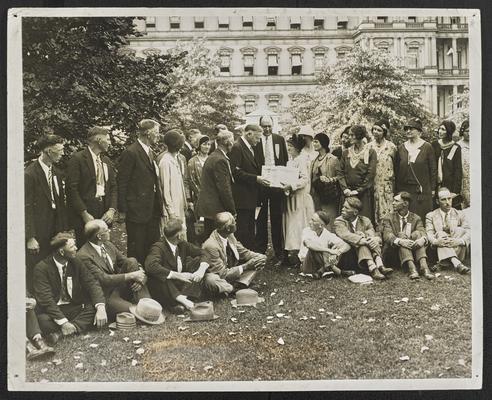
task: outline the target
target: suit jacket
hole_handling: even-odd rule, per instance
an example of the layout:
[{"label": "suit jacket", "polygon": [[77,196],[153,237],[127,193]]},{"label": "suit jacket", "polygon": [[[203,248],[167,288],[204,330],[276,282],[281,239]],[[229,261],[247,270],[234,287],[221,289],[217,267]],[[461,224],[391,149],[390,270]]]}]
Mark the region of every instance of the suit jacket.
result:
[{"label": "suit jacket", "polygon": [[[275,165],[286,166],[288,159],[288,155],[286,143],[284,137],[278,134],[272,133],[272,139],[274,151],[274,155]],[[257,163],[261,166],[265,165],[265,161],[262,140],[254,148],[255,152],[255,156]]]},{"label": "suit jacket", "polygon": [[[396,212],[394,212],[382,220],[382,230],[383,240],[385,244],[394,245],[395,239],[397,239],[400,231],[400,215]],[[426,237],[425,229],[423,223],[421,219],[416,213],[409,212],[407,219],[407,223],[410,223],[410,233],[416,232],[416,238]]]},{"label": "suit jacket", "polygon": [[[67,165],[67,199],[69,206],[71,220],[75,222],[79,222],[81,213],[85,210],[97,218],[94,214],[95,210],[99,210],[99,203],[96,197],[96,172],[91,154],[88,148],[73,154]],[[101,160],[103,164],[105,187],[105,195],[103,200],[104,206],[104,212],[111,208],[117,209],[117,196],[116,175],[110,159],[106,155],[101,155]]]},{"label": "suit jacket", "polygon": [[197,216],[202,216],[210,219],[214,219],[217,213],[227,211],[235,215],[236,211],[232,191],[233,177],[229,160],[219,148],[208,157],[204,164],[202,171],[201,180],[200,195],[196,207]]},{"label": "suit jacket", "polygon": [[381,239],[376,233],[374,229],[370,219],[364,216],[359,215],[356,225],[356,230],[357,231],[353,232],[350,227],[351,223],[347,220],[340,216],[335,219],[334,224],[334,228],[336,235],[349,244],[354,247],[359,247],[359,243],[361,239],[369,237],[376,237],[381,245]]},{"label": "suit jacket", "polygon": [[228,238],[228,242],[234,254],[234,260],[230,263],[228,263],[226,251],[218,231],[214,230],[208,239],[204,242],[202,246],[204,254],[202,259],[209,264],[209,268],[207,269],[207,273],[215,273],[221,276],[225,273],[228,268],[236,266],[240,263],[247,262],[247,261],[258,255],[258,254],[247,249],[237,240],[233,234],[230,234]]},{"label": "suit jacket", "polygon": [[38,160],[34,160],[25,170],[24,180],[25,188],[25,240],[35,237],[41,247],[47,248],[52,237],[58,232],[63,231],[68,229],[68,225],[65,194],[65,184],[60,172],[53,166],[53,183],[54,201],[56,205],[56,209],[52,208],[51,196],[46,176]]},{"label": "suit jacket", "polygon": [[255,158],[255,156],[249,149],[242,138],[236,142],[234,144],[229,155],[231,162],[231,166],[235,180],[232,186],[232,191],[236,209],[252,209],[256,208],[258,196],[259,185],[256,180],[259,175],[261,175],[261,167]]},{"label": "suit jacket", "polygon": [[[153,244],[145,261],[145,269],[149,276],[154,278],[162,282],[165,282],[171,271],[177,271],[177,261],[166,239],[163,237],[160,241]],[[202,256],[203,252],[201,248],[185,241],[178,242],[177,249],[178,253],[181,259],[182,267],[182,272],[194,272],[199,265],[190,262],[194,257]]]},{"label": "suit jacket", "polygon": [[109,268],[104,260],[93,246],[88,241],[81,247],[77,253],[77,257],[83,262],[85,266],[99,282],[104,292],[105,297],[108,298],[114,288],[125,284],[125,279],[124,274],[130,272],[138,270],[139,266],[137,261],[134,257],[129,258],[125,256],[111,242],[107,241],[103,243],[107,253],[111,260],[114,271]]},{"label": "suit jacket", "polygon": [[147,223],[155,216],[162,217],[163,210],[157,163],[151,164],[150,160],[142,146],[137,141],[132,144],[121,154],[120,158],[117,178],[118,192],[118,210],[126,213],[126,220],[136,223]]},{"label": "suit jacket", "polygon": [[[451,232],[451,237],[459,237],[464,240],[467,245],[470,243],[470,227],[465,215],[462,211],[451,208],[448,220],[448,224]],[[438,233],[443,232],[444,222],[443,218],[440,212],[440,208],[439,208],[430,212],[426,216],[426,220],[425,227],[428,239],[431,244],[435,245]],[[464,234],[452,235],[456,228],[461,228],[461,231],[464,231]]]},{"label": "suit jacket", "polygon": [[195,151],[194,150],[189,148],[186,143],[188,142],[185,142],[180,151],[181,154],[185,157],[187,162],[188,162],[195,153]]},{"label": "suit jacket", "polygon": [[[65,316],[57,304],[60,298],[61,292],[61,281],[59,271],[51,255],[38,263],[34,269],[34,282],[33,287],[39,313],[45,313],[53,319],[63,319]],[[98,282],[84,265],[81,260],[75,258],[68,261],[67,268],[67,277],[72,277],[72,289],[71,304],[92,304],[105,303],[104,295]]]}]

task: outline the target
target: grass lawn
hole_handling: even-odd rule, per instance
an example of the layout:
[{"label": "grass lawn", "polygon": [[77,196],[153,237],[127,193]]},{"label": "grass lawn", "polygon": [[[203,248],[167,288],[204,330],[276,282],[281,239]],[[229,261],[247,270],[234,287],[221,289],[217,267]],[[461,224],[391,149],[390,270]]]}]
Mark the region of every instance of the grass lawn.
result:
[{"label": "grass lawn", "polygon": [[[185,323],[182,317],[168,314],[164,324],[157,326],[138,325],[134,330],[111,332],[107,329],[59,341],[54,359],[27,363],[26,381],[179,381],[224,380],[354,379],[403,378],[462,378],[471,376],[471,290],[470,277],[445,269],[435,281],[410,281],[403,272],[397,270],[389,281],[357,286],[346,279],[325,279],[317,281],[299,277],[294,269],[276,269],[268,267],[257,276],[254,287],[266,300],[256,308],[234,309],[226,298],[215,302],[215,311],[221,318],[211,322]],[[118,228],[112,232],[115,244],[124,243],[124,234]],[[284,344],[277,343],[281,337]]]}]

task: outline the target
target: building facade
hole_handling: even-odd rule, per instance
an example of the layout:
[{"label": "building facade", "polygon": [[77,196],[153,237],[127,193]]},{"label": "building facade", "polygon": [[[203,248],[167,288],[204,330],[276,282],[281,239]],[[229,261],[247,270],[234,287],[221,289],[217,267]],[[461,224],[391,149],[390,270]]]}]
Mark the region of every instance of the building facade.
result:
[{"label": "building facade", "polygon": [[241,11],[242,16],[232,11],[230,15],[210,16],[175,15],[148,17],[136,20],[137,28],[146,35],[130,39],[129,50],[140,56],[157,52],[164,52],[176,46],[177,41],[183,42],[206,37],[206,45],[221,56],[220,74],[223,79],[237,86],[239,91],[237,102],[242,113],[246,114],[258,108],[266,108],[281,114],[287,111],[293,94],[310,91],[316,83],[316,72],[325,64],[335,64],[355,45],[359,44],[365,48],[381,48],[398,57],[398,63],[405,66],[419,77],[416,86],[424,103],[433,114],[443,117],[459,106],[452,99],[468,85],[468,25],[465,17],[425,17],[409,16],[405,17],[385,16],[361,17],[330,15],[328,10],[310,10],[308,15],[286,15],[266,9],[264,14],[250,16]]}]

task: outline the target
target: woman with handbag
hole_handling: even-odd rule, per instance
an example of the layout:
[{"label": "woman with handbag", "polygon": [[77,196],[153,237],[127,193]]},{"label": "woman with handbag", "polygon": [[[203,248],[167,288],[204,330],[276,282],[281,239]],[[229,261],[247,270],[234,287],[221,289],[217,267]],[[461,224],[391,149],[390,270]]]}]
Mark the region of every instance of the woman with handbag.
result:
[{"label": "woman with handbag", "polygon": [[411,212],[416,213],[424,222],[427,213],[433,210],[433,200],[434,192],[437,182],[437,164],[432,146],[427,142],[421,138],[422,130],[422,123],[420,119],[416,118],[412,118],[405,124],[404,129],[408,140],[399,146],[397,151],[395,163],[396,179],[396,192],[406,191],[411,195],[413,200],[410,204],[409,209]]},{"label": "woman with handbag", "polygon": [[324,133],[319,133],[314,136],[313,146],[319,155],[313,160],[311,167],[311,195],[313,199],[315,211],[324,211],[330,216],[329,231],[332,227],[332,221],[339,215],[340,199],[340,190],[338,180],[340,173],[340,163],[337,157],[330,153],[330,138]]}]

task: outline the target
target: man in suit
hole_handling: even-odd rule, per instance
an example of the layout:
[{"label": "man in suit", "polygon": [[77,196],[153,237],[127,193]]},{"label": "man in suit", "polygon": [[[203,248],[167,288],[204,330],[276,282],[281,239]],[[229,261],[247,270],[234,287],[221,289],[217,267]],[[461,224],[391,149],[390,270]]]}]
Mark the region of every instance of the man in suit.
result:
[{"label": "man in suit", "polygon": [[428,242],[424,226],[419,216],[409,211],[409,205],[411,201],[411,195],[407,192],[400,192],[393,198],[393,206],[394,212],[382,220],[382,234],[384,243],[383,252],[386,259],[393,259],[398,258],[400,266],[407,265],[409,273],[409,278],[413,280],[419,278],[419,273],[416,267],[416,262],[419,266],[420,273],[426,278],[430,280],[434,279],[434,275],[430,273],[427,262],[427,256],[426,251]]},{"label": "man in suit", "polygon": [[118,209],[120,222],[126,221],[127,241],[127,253],[129,257],[134,257],[143,265],[150,246],[160,238],[160,220],[163,214],[163,208],[162,197],[159,180],[159,169],[155,159],[155,155],[151,147],[157,145],[159,138],[159,123],[149,119],[145,119],[139,122],[137,140],[121,153],[117,177],[118,191]]},{"label": "man in suit", "polygon": [[25,227],[26,249],[26,269],[27,288],[32,291],[32,270],[36,264],[50,254],[50,242],[53,236],[58,232],[68,229],[64,183],[62,176],[55,166],[60,160],[64,153],[64,141],[60,136],[48,134],[43,136],[38,140],[37,145],[41,152],[39,158],[32,162],[25,170],[24,182],[25,186]]},{"label": "man in suit", "polygon": [[77,256],[84,264],[98,281],[104,293],[105,297],[107,312],[112,320],[120,312],[129,312],[129,307],[137,303],[141,298],[150,298],[149,292],[146,286],[147,277],[135,258],[129,258],[123,255],[110,241],[110,230],[107,225],[103,220],[97,219],[86,222],[85,229],[85,234],[87,241],[78,251]]},{"label": "man in suit", "polygon": [[215,216],[220,212],[227,211],[236,215],[236,210],[232,192],[233,177],[229,157],[226,155],[231,151],[233,144],[233,135],[231,132],[222,130],[216,137],[218,148],[208,157],[203,166],[201,178],[201,183],[200,194],[196,206],[196,212],[198,216],[204,217],[204,234],[207,238],[214,229]]},{"label": "man in suit", "polygon": [[347,254],[349,259],[353,259],[354,254],[360,269],[369,271],[370,275],[377,280],[384,280],[388,274],[394,271],[390,268],[384,267],[381,255],[381,237],[377,235],[369,218],[360,215],[362,208],[362,203],[357,197],[353,196],[347,198],[343,204],[341,216],[335,218],[334,228],[336,235],[350,245],[352,249]]},{"label": "man in suit", "polygon": [[198,140],[201,135],[200,130],[193,128],[185,132],[185,141],[183,146],[179,152],[185,157],[187,163],[191,158],[192,156],[196,154],[195,150],[197,146]]},{"label": "man in suit", "polygon": [[214,128],[214,132],[213,136],[210,136],[211,144],[209,152],[209,156],[210,155],[216,150],[217,146],[217,137],[221,131],[228,131],[228,129],[226,125],[222,124],[217,124]]},{"label": "man in suit", "polygon": [[107,324],[107,318],[104,295],[98,282],[80,260],[76,258],[77,248],[73,236],[65,231],[56,235],[51,242],[53,253],[48,257],[37,264],[34,269],[34,295],[37,302],[36,310],[40,327],[44,334],[50,334],[50,342],[56,342],[60,334],[67,336],[87,331],[93,324],[100,328]]},{"label": "man in suit", "polygon": [[456,196],[443,186],[438,192],[439,208],[426,214],[426,227],[427,237],[431,245],[437,249],[438,265],[442,266],[451,264],[460,274],[466,274],[470,272],[470,269],[462,263],[466,256],[467,249],[470,242],[470,228],[464,213],[452,207],[452,200]]},{"label": "man in suit", "polygon": [[110,143],[109,132],[106,128],[95,126],[88,130],[88,147],[73,154],[67,165],[67,200],[69,208],[69,219],[75,231],[76,240],[79,247],[85,243],[84,226],[88,221],[95,219],[103,219],[110,227],[114,219],[117,206],[117,192],[115,171],[109,158],[101,153],[108,152]]},{"label": "man in suit", "polygon": [[254,148],[260,142],[262,134],[262,128],[254,124],[248,124],[244,130],[244,134],[233,146],[229,155],[231,163],[234,179],[232,190],[237,213],[237,238],[246,248],[255,249],[255,212],[258,201],[258,193],[260,186],[268,187],[269,183],[266,179],[261,177],[261,166],[255,158]]},{"label": "man in suit", "polygon": [[[265,253],[268,245],[268,214],[270,211],[270,221],[272,245],[277,261],[284,257],[284,252],[282,228],[282,211],[281,207],[284,194],[282,190],[274,188],[265,187],[261,187],[259,191],[258,205],[261,207],[256,220],[256,235],[255,239],[256,243],[255,250],[261,253]],[[255,147],[256,159],[260,169],[260,174],[263,165],[270,166],[286,166],[288,159],[287,146],[284,138],[277,134],[272,133],[273,119],[268,116],[262,116],[259,122],[263,132],[261,140]]]},{"label": "man in suit", "polygon": [[[202,246],[204,253],[203,259],[209,266],[203,279],[204,287],[213,294],[222,293],[228,294],[234,291],[234,285],[240,280],[248,275],[246,271],[256,271],[264,267],[267,257],[263,254],[256,253],[244,247],[235,237],[236,225],[234,216],[228,212],[223,212],[216,215],[216,228]],[[254,276],[248,276],[249,282]]]},{"label": "man in suit", "polygon": [[201,261],[202,253],[201,248],[183,240],[185,233],[183,226],[183,221],[177,218],[170,218],[164,226],[164,236],[152,246],[145,262],[145,269],[149,277],[148,285],[153,298],[157,300],[164,307],[169,308],[172,312],[180,314],[194,307],[194,303],[189,297],[199,298],[201,292],[199,285],[209,265]]}]

